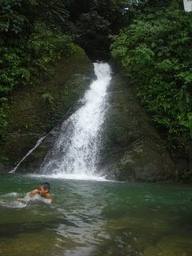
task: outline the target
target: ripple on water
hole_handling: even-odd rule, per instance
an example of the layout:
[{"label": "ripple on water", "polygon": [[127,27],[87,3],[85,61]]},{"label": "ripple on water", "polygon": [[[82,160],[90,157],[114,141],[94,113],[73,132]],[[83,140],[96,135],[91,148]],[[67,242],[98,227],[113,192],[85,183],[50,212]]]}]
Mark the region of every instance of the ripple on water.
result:
[{"label": "ripple on water", "polygon": [[[132,184],[89,181],[81,181],[53,179],[48,179],[51,183],[54,200],[52,207],[48,207],[45,205],[32,205],[23,209],[14,209],[1,207],[0,214],[0,255],[4,256],[43,256],[47,255],[52,256],[71,256],[75,255],[106,256],[192,256],[192,246],[191,242],[192,232],[192,223],[191,219],[192,209],[191,201],[192,193],[192,189],[188,187],[178,186],[143,184]],[[24,194],[33,188],[44,179],[36,177],[15,177],[1,177],[0,182],[1,195],[0,200],[8,200]]]}]

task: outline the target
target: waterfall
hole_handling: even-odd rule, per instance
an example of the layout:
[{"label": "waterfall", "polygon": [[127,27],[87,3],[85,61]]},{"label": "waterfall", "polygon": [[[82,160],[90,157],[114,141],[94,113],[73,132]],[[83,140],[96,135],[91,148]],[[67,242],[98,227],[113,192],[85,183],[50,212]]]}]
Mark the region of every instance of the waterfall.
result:
[{"label": "waterfall", "polygon": [[111,76],[111,71],[110,66],[106,63],[94,63],[94,71],[97,79],[91,83],[82,100],[82,106],[67,119],[62,125],[59,136],[52,150],[48,154],[41,168],[41,173],[58,177],[73,179],[94,179],[98,176],[97,171],[98,152],[101,141],[100,134],[101,128],[104,120],[106,109],[106,103],[107,89],[110,84]]}]

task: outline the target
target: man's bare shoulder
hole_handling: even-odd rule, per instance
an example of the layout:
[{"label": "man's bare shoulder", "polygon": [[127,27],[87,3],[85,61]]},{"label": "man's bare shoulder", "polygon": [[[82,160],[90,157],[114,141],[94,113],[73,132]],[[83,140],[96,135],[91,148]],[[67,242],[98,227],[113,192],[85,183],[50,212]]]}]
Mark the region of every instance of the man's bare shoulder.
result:
[{"label": "man's bare shoulder", "polygon": [[38,194],[39,194],[39,190],[37,189],[35,189],[31,191],[28,193],[31,197],[32,196]]},{"label": "man's bare shoulder", "polygon": [[46,194],[45,198],[50,200],[52,203],[53,199],[53,198],[51,194],[49,193],[47,194]]},{"label": "man's bare shoulder", "polygon": [[47,194],[46,195],[47,200],[48,199],[52,199],[52,195],[49,193]]}]

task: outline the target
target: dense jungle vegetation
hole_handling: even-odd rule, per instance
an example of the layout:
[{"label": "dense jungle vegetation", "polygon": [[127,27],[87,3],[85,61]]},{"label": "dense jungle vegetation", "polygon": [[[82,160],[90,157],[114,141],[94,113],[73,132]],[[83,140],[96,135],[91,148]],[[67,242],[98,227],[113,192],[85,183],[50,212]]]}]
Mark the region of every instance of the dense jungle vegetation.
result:
[{"label": "dense jungle vegetation", "polygon": [[45,0],[1,0],[0,3],[0,135],[2,139],[5,132],[7,123],[6,118],[6,114],[9,104],[9,97],[14,91],[26,86],[38,86],[39,79],[49,75],[50,68],[61,56],[68,57],[76,50],[74,41],[81,45],[90,54],[94,48],[98,48],[100,44],[104,49],[108,49],[110,41],[109,37],[114,27],[118,28],[121,20],[121,1],[88,1],[84,0],[79,1],[71,0],[68,1],[58,0],[49,1]]},{"label": "dense jungle vegetation", "polygon": [[110,56],[110,48],[113,59],[119,64],[128,79],[129,83],[135,86],[139,99],[152,118],[154,124],[168,140],[170,149],[174,150],[189,151],[192,134],[192,74],[191,70],[192,64],[192,49],[191,44],[192,18],[191,13],[184,13],[182,1],[176,0],[152,0],[135,1],[131,0],[78,0],[0,0],[0,135],[2,140],[7,128],[6,113],[9,107],[9,96],[15,91],[27,86],[37,86],[40,79],[49,76],[51,68],[58,59],[64,56],[66,58],[76,51],[75,42],[84,48],[91,58],[105,58]]},{"label": "dense jungle vegetation", "polygon": [[158,127],[162,134],[168,138],[168,145],[171,151],[184,152],[190,153],[190,141],[192,137],[192,49],[191,45],[192,33],[192,17],[191,13],[184,13],[182,1],[164,1],[157,3],[150,1],[150,3],[145,4],[142,9],[138,9],[131,23],[126,26],[115,39],[112,45],[112,55],[118,61],[125,72],[130,82],[136,86],[138,96],[141,102],[152,118],[154,124]]}]

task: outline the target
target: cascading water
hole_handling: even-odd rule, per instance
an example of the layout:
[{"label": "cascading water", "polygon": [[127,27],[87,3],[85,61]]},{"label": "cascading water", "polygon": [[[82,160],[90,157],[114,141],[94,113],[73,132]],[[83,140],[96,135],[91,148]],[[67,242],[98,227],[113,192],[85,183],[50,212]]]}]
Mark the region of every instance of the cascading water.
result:
[{"label": "cascading water", "polygon": [[97,168],[96,169],[100,139],[100,130],[103,123],[106,110],[106,103],[107,89],[110,84],[111,76],[111,71],[110,66],[106,63],[94,63],[94,69],[97,79],[91,83],[90,88],[86,92],[82,100],[84,104],[64,122],[61,128],[60,134],[53,148],[46,158],[40,172],[44,173],[43,174],[72,179],[98,179]]}]

